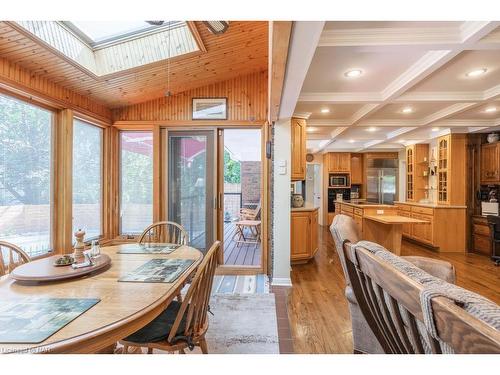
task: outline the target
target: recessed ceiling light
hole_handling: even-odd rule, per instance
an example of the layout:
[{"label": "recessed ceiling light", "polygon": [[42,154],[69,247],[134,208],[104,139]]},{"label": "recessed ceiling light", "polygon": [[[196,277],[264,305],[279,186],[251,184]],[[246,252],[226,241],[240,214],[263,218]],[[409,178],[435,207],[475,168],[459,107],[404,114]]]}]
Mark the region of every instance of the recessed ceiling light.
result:
[{"label": "recessed ceiling light", "polygon": [[323,108],[322,110],[321,108],[321,113],[329,113],[330,111],[331,110],[327,108]]},{"label": "recessed ceiling light", "polygon": [[401,139],[397,142],[404,143],[407,141],[405,139]]},{"label": "recessed ceiling light", "polygon": [[489,107],[485,109],[484,112],[488,113],[492,113],[497,111],[497,108],[495,107]]},{"label": "recessed ceiling light", "polygon": [[347,142],[352,143],[356,142],[355,141],[354,139],[351,139]]},{"label": "recessed ceiling light", "polygon": [[378,131],[377,130],[377,128],[375,127],[369,127],[367,130],[367,131],[372,132]]},{"label": "recessed ceiling light", "polygon": [[441,129],[439,127],[435,127],[431,129],[433,132],[439,131]]},{"label": "recessed ceiling light", "polygon": [[315,127],[307,127],[306,130],[307,132],[312,133],[310,132],[314,132],[318,129]]},{"label": "recessed ceiling light", "polygon": [[402,113],[407,114],[411,113],[413,112],[413,108],[409,107],[406,107],[402,109]]},{"label": "recessed ceiling light", "polygon": [[487,69],[485,68],[480,68],[482,69],[477,69],[469,72],[467,73],[466,74],[467,77],[476,77],[481,75],[487,72]]},{"label": "recessed ceiling light", "polygon": [[359,76],[363,73],[362,70],[358,69],[351,69],[353,70],[349,70],[343,74],[349,78],[354,78]]}]

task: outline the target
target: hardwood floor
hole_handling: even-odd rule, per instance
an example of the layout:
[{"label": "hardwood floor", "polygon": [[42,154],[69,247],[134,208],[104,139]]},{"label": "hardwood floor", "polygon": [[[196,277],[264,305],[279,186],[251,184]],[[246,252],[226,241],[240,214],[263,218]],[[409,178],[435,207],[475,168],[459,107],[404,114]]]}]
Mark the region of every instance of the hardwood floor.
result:
[{"label": "hardwood floor", "polygon": [[[314,259],[306,264],[292,265],[292,282],[293,286],[289,291],[287,307],[295,353],[352,353],[352,338],[350,316],[347,302],[344,296],[345,283],[339,259],[336,253],[330,233],[327,227],[320,227],[319,249]],[[457,285],[478,293],[500,304],[500,267],[495,267],[488,257],[472,254],[439,254],[413,243],[404,241],[402,245],[402,255],[417,255],[441,259],[451,262],[457,269]]]}]

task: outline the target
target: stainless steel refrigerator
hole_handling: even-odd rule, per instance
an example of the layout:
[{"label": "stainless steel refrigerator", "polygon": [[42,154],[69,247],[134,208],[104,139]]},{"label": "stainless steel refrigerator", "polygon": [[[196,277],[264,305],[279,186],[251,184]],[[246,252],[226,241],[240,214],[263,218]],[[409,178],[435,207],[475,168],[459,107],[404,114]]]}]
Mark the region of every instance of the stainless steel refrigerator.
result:
[{"label": "stainless steel refrigerator", "polygon": [[368,159],[367,172],[367,201],[370,202],[384,204],[392,204],[397,199],[398,169],[398,159]]}]

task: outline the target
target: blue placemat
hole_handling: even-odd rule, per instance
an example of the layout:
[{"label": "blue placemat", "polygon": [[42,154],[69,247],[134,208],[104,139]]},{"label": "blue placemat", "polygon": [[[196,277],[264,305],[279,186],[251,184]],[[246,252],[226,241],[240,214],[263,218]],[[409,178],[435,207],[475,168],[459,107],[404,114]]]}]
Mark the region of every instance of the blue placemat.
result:
[{"label": "blue placemat", "polygon": [[0,308],[0,343],[38,343],[42,342],[100,301],[100,299],[88,298],[31,298],[26,300],[3,303]]},{"label": "blue placemat", "polygon": [[170,283],[174,281],[194,263],[194,260],[188,259],[152,259],[132,272],[121,278],[117,281],[126,282],[135,282],[158,283]]}]

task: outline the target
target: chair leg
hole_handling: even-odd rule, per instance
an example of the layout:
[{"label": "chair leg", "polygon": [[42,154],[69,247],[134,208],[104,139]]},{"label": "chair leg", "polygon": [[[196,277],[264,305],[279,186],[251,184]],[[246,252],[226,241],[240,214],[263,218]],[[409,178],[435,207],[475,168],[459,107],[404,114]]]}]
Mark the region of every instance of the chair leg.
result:
[{"label": "chair leg", "polygon": [[128,345],[124,345],[123,348],[122,354],[127,354],[128,352]]},{"label": "chair leg", "polygon": [[180,349],[179,352],[179,354],[186,354],[185,350],[184,349]]},{"label": "chair leg", "polygon": [[153,354],[153,348],[147,348],[147,354]]},{"label": "chair leg", "polygon": [[208,354],[208,349],[206,341],[206,340],[204,337],[200,339],[199,342],[200,347],[203,354]]}]

